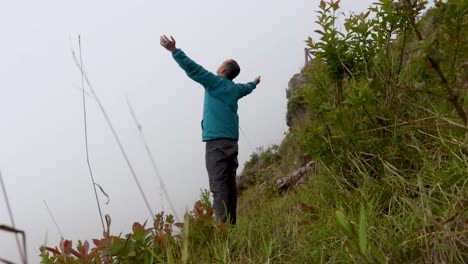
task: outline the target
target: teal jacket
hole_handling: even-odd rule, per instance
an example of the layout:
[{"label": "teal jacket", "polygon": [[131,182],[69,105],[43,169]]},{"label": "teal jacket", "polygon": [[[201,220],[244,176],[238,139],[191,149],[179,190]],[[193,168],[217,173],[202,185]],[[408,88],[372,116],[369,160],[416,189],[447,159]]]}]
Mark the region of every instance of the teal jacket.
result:
[{"label": "teal jacket", "polygon": [[251,93],[256,87],[256,82],[251,82],[244,84],[237,84],[230,80],[216,75],[208,71],[189,58],[182,50],[178,49],[172,54],[174,59],[190,78],[203,86],[205,90],[204,101],[204,105],[202,125],[202,139],[204,142],[218,139],[226,139],[239,140],[239,120],[237,112],[238,108],[238,100],[243,97]]}]

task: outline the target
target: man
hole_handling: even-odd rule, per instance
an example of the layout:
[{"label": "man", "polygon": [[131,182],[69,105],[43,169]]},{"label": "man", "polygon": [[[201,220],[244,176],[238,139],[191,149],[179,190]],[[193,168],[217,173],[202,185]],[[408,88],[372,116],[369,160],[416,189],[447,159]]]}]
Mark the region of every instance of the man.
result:
[{"label": "man", "polygon": [[183,51],[176,48],[176,41],[172,36],[169,38],[164,35],[160,39],[160,44],[166,49],[171,52],[174,59],[190,78],[203,86],[205,90],[204,102],[203,119],[201,123],[202,129],[202,139],[206,144],[206,157],[205,155],[206,166],[209,178],[210,189],[214,197],[213,205],[216,217],[219,221],[224,222],[228,219],[231,224],[235,224],[236,220],[236,206],[237,202],[236,183],[235,179],[238,166],[237,156],[238,154],[239,122],[237,111],[239,99],[251,93],[261,81],[260,76],[253,81],[245,84],[237,84],[232,81],[240,73],[240,68],[236,61],[232,60],[227,60],[221,64],[217,70],[216,75],[208,71],[185,55]]}]

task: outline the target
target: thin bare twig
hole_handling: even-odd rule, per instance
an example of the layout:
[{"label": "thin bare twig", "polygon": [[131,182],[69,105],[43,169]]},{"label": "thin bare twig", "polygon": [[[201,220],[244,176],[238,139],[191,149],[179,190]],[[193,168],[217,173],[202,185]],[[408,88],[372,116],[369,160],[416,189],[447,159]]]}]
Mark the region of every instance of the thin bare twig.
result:
[{"label": "thin bare twig", "polygon": [[14,263],[4,259],[0,258],[0,262],[2,262],[6,264],[14,264]]},{"label": "thin bare twig", "polygon": [[64,239],[63,232],[62,234],[61,230],[58,225],[55,218],[52,213],[48,205],[44,199],[43,202],[47,210],[55,225],[60,235],[62,240]]},{"label": "thin bare twig", "polygon": [[[16,229],[16,225],[14,219],[10,203],[9,198],[6,191],[6,187],[4,183],[3,178],[1,171],[0,172],[0,182],[2,186],[2,189],[7,207],[10,219],[13,229]],[[25,241],[24,231],[23,234],[23,247],[22,249],[21,244],[17,234],[20,232],[15,232],[15,237],[20,256],[21,256],[22,262],[25,264],[27,263],[26,240]]]},{"label": "thin bare twig", "polygon": [[105,227],[100,204],[98,194],[97,195],[96,183],[94,179],[93,171],[90,163],[89,152],[88,140],[87,123],[86,101],[86,97],[84,85],[84,74],[82,64],[83,66],[82,59],[82,55],[81,38],[82,37],[78,36],[79,51],[80,61],[81,83],[82,93],[83,106],[84,122],[84,132],[85,140],[86,158],[89,171],[96,200],[99,214],[103,230],[104,233],[105,231]]},{"label": "thin bare twig", "polygon": [[246,134],[240,126],[239,127],[239,128],[241,132],[245,138],[245,139],[247,143],[251,149],[251,152],[255,152],[255,151],[252,144],[251,143],[249,139]]},{"label": "thin bare twig", "polygon": [[[155,174],[159,181],[161,189],[164,194],[175,217],[178,222],[180,221],[177,215],[176,211],[169,194],[166,188],[162,177],[157,166],[155,161],[154,156],[150,148],[143,131],[141,123],[138,120],[135,112],[128,97],[128,95],[126,98],[130,113],[139,132],[141,140],[144,146],[148,156],[151,162],[153,170]],[[163,202],[162,199],[162,194],[161,197],[161,202]]]},{"label": "thin bare twig", "polygon": [[94,98],[91,93],[85,90],[84,90],[79,86],[75,84],[71,86],[73,87],[71,88],[73,88],[78,91],[82,94],[84,91],[85,95],[94,100]]},{"label": "thin bare twig", "polygon": [[120,139],[101,101],[97,95],[94,88],[89,79],[83,66],[82,61],[77,59],[76,53],[72,50],[72,54],[76,65],[81,70],[82,76],[84,80],[88,86],[91,93],[98,105],[113,135],[113,136],[117,143],[121,153],[123,156],[130,171],[135,182],[144,201],[149,213],[150,213],[152,220],[155,216],[153,212],[146,196],[144,193],[135,171],[122,144]]}]

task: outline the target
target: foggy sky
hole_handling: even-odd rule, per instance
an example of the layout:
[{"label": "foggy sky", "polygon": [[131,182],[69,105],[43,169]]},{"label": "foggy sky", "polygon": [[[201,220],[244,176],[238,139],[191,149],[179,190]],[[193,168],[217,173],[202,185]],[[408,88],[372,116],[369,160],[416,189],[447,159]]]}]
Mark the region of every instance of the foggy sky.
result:
[{"label": "foggy sky", "polygon": [[[200,121],[202,117],[203,91],[201,86],[191,81],[159,44],[159,35],[164,34],[175,36],[178,48],[212,72],[226,59],[236,59],[242,68],[236,82],[248,82],[261,74],[262,82],[254,92],[239,102],[240,125],[246,135],[240,133],[239,160],[241,166],[256,147],[280,143],[287,129],[285,122],[286,105],[285,90],[290,77],[303,67],[305,40],[318,26],[314,23],[319,0],[195,1],[104,0],[58,1],[11,1],[1,0],[0,5],[0,169],[3,174],[18,229],[26,230],[28,241],[28,253],[31,263],[37,263],[38,247],[47,240],[48,245],[56,246],[61,238],[42,201],[46,200],[66,238],[74,240],[100,237],[101,227],[85,157],[83,110],[80,90],[81,76],[72,59],[71,49],[77,49],[77,36],[81,34],[84,65],[98,95],[102,101],[127,151],[154,211],[169,210],[167,201],[161,202],[160,188],[126,104],[125,97],[129,97],[136,112],[167,188],[180,216],[197,200],[201,189],[209,188],[204,163],[204,145],[201,141]],[[111,197],[110,204],[102,208],[112,216],[111,233],[116,234],[129,231],[134,221],[144,222],[149,216],[147,210],[115,141],[97,105],[88,98],[88,122],[90,157],[96,180]],[[0,258],[20,261],[13,235],[0,231]],[[372,1],[343,1],[344,10],[364,10]],[[11,225],[2,192],[0,196],[0,224]]]}]

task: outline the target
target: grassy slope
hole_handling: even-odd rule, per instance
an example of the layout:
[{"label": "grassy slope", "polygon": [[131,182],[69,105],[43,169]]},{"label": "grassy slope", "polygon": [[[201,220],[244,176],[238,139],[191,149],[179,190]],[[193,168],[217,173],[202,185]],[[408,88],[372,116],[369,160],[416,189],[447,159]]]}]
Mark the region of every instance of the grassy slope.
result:
[{"label": "grassy slope", "polygon": [[[331,63],[325,64],[327,50],[303,71],[310,80],[291,96],[289,105],[296,108],[299,103],[309,109],[306,120],[296,123],[279,149],[270,149],[254,156],[244,172],[255,182],[268,182],[260,186],[254,184],[241,195],[239,224],[233,235],[240,247],[234,253],[234,261],[244,263],[264,263],[270,261],[277,263],[377,263],[381,262],[400,263],[442,262],[449,263],[465,263],[468,258],[468,214],[466,210],[468,203],[468,160],[463,127],[452,103],[445,99],[444,86],[431,60],[437,61],[444,74],[452,77],[451,88],[466,87],[466,70],[461,66],[467,58],[467,43],[457,38],[453,23],[458,20],[458,29],[466,33],[467,27],[466,5],[459,1],[449,1],[448,5],[440,7],[427,13],[412,30],[407,26],[405,31],[396,32],[400,37],[385,50],[375,50],[366,75],[358,73],[342,79],[343,95],[338,99],[336,87],[337,73],[328,71]],[[310,176],[307,184],[282,196],[268,184],[273,175],[283,174],[298,164],[304,165],[307,159],[318,160],[322,165],[321,172]],[[417,30],[429,40],[418,42]],[[448,58],[436,60],[434,53]],[[457,88],[462,98],[467,91]]]}]

